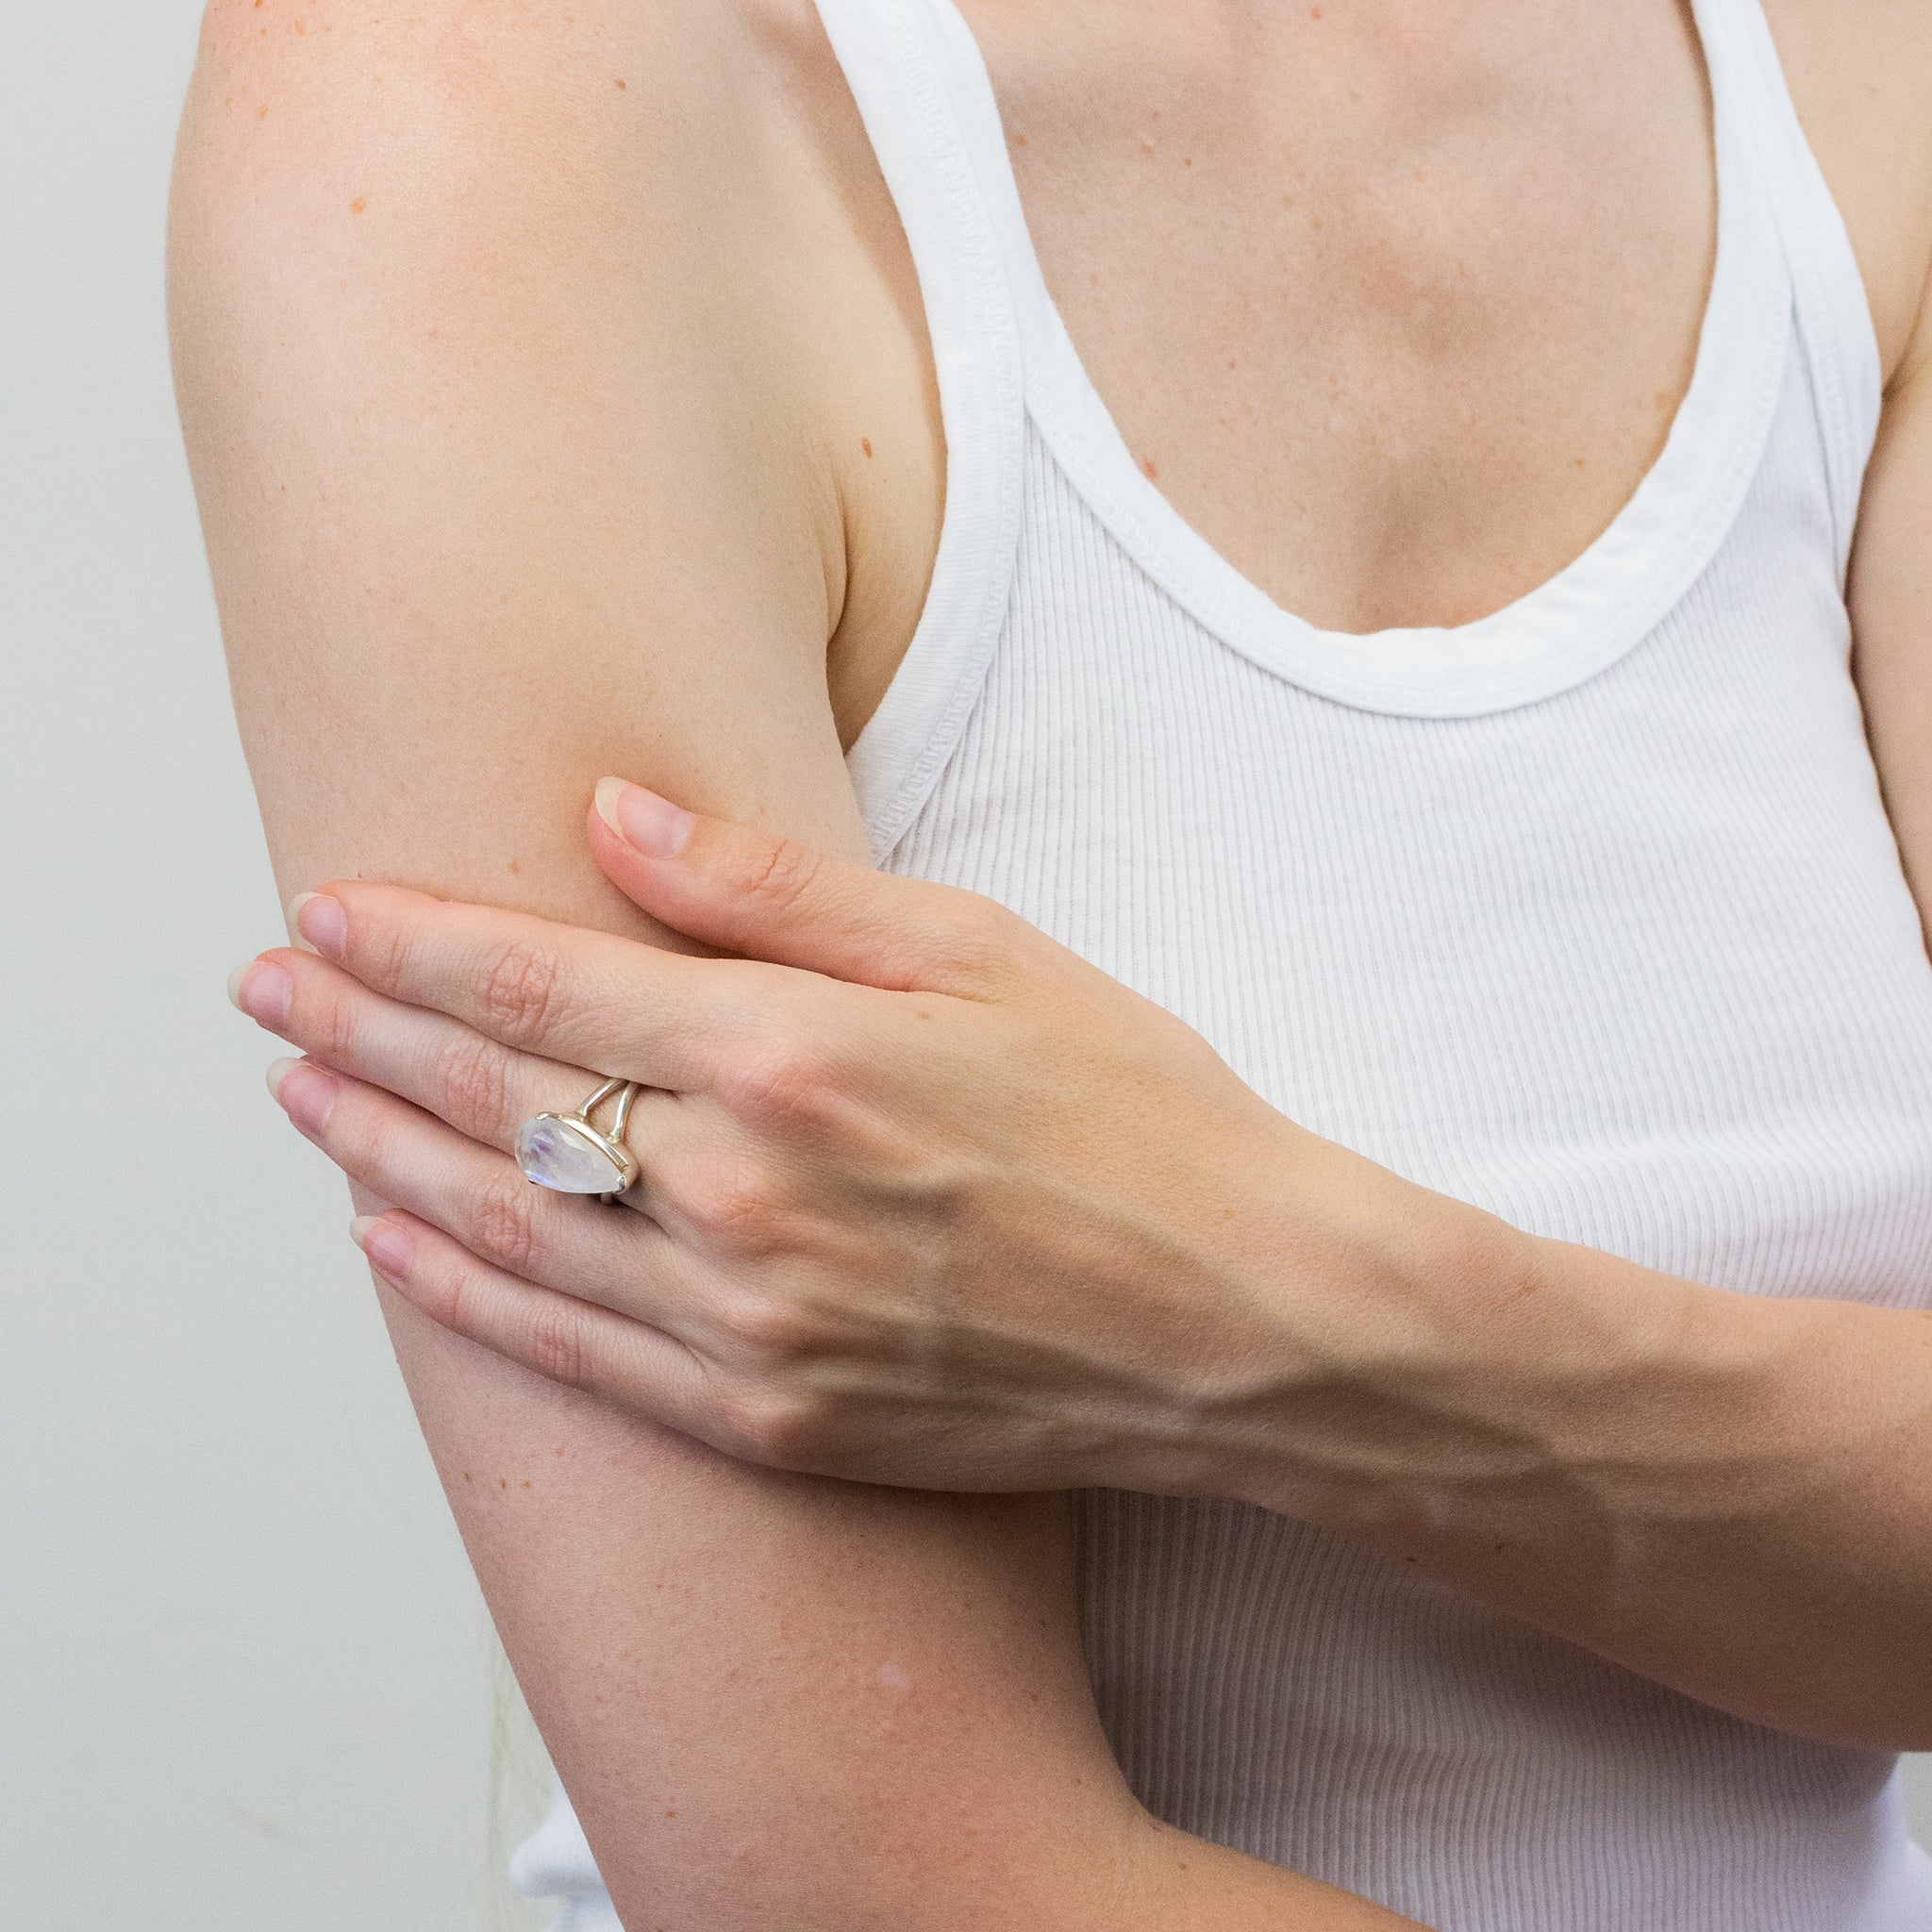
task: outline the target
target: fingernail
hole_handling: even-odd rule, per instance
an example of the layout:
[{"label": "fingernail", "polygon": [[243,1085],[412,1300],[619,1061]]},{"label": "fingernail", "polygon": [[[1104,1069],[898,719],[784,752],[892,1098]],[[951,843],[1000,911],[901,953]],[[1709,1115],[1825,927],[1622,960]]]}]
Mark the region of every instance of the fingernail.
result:
[{"label": "fingernail", "polygon": [[361,1214],[351,1223],[351,1237],[375,1267],[384,1274],[399,1277],[407,1273],[413,1256],[413,1240],[407,1230],[381,1217]]},{"label": "fingernail", "polygon": [[340,963],[346,953],[346,913],[340,901],[324,893],[305,892],[291,902],[289,915],[296,930],[324,957]]},{"label": "fingernail", "polygon": [[325,1130],[337,1092],[336,1080],[312,1063],[302,1059],[287,1058],[275,1061],[268,1072],[271,1091],[300,1130],[316,1137]]},{"label": "fingernail", "polygon": [[229,999],[239,1009],[267,1029],[279,1033],[285,1033],[294,988],[292,977],[283,967],[270,961],[253,960],[237,969],[228,983]]},{"label": "fingernail", "polygon": [[641,786],[619,778],[601,778],[595,791],[595,808],[608,825],[635,849],[650,858],[672,858],[682,851],[695,824],[695,815]]}]

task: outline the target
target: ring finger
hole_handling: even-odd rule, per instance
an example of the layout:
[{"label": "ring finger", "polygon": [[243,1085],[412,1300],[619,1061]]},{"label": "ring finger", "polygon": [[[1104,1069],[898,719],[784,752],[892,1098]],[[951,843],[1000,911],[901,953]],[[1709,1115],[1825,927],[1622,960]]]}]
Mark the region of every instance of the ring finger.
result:
[{"label": "ring finger", "polygon": [[591,1302],[687,1341],[698,1331],[699,1285],[692,1257],[646,1216],[615,1214],[589,1200],[532,1186],[511,1161],[384,1089],[306,1060],[287,1060],[272,1069],[271,1087],[293,1124],[354,1180],[448,1234],[483,1261],[527,1281]]}]

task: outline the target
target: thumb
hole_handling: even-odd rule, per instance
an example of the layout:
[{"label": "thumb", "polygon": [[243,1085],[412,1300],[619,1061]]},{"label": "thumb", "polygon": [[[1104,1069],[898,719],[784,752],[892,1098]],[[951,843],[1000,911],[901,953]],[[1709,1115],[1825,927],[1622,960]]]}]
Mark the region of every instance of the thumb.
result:
[{"label": "thumb", "polygon": [[1015,915],[984,895],[932,882],[900,877],[761,828],[691,812],[641,786],[608,776],[598,783],[588,823],[593,857],[613,883],[646,912],[679,932],[730,952],[891,991],[925,991],[983,999],[996,991],[1029,928]]}]

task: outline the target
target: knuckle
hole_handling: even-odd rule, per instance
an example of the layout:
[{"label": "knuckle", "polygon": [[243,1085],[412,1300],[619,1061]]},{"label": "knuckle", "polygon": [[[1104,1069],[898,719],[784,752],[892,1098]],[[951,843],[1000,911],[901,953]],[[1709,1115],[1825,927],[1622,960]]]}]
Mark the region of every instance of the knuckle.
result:
[{"label": "knuckle", "polygon": [[539,1225],[540,1197],[521,1174],[511,1170],[493,1175],[477,1189],[468,1220],[472,1245],[485,1258],[513,1274],[528,1277],[541,1261],[542,1247]]},{"label": "knuckle", "polygon": [[310,1052],[319,1058],[346,1071],[355,1065],[359,1032],[354,1001],[333,991],[326,992],[309,1010],[306,1031]]},{"label": "knuckle", "polygon": [[818,1404],[807,1394],[760,1381],[741,1381],[725,1391],[719,1399],[720,1417],[729,1452],[766,1466],[803,1470],[811,1464],[819,1438]]},{"label": "knuckle", "polygon": [[479,993],[480,1008],[487,1024],[501,1038],[516,1044],[539,1041],[556,1025],[562,1012],[562,968],[556,955],[541,945],[520,938],[497,946],[489,960]]},{"label": "knuckle", "polygon": [[840,1071],[824,1043],[808,1040],[794,1029],[780,1027],[755,1041],[747,1041],[717,1083],[721,1096],[731,1110],[755,1125],[774,1127],[801,1124],[817,1116],[831,1096]]},{"label": "knuckle", "polygon": [[781,909],[794,904],[809,891],[820,871],[821,856],[810,847],[791,839],[776,839],[744,858],[741,868],[741,886],[745,892]]},{"label": "knuckle", "polygon": [[716,1310],[714,1319],[738,1356],[767,1367],[791,1366],[815,1353],[818,1341],[816,1326],[807,1310],[789,1298],[776,1294],[741,1293]]},{"label": "knuckle", "polygon": [[497,1043],[480,1035],[465,1035],[444,1049],[437,1073],[436,1087],[443,1118],[475,1138],[495,1141],[509,1129],[508,1058]]},{"label": "knuckle", "polygon": [[589,1374],[588,1339],[582,1312],[565,1297],[557,1297],[532,1312],[527,1341],[527,1364],[549,1381],[573,1389],[585,1389]]},{"label": "knuckle", "polygon": [[412,1284],[412,1293],[436,1322],[464,1339],[479,1340],[485,1333],[484,1310],[478,1291],[479,1272],[464,1258],[452,1262],[441,1257],[431,1265],[418,1269]]},{"label": "knuckle", "polygon": [[1025,923],[1007,906],[982,894],[969,893],[959,910],[962,932],[969,944],[988,958],[1001,958],[1014,949],[1026,927]]},{"label": "knuckle", "polygon": [[1004,978],[1019,952],[1026,923],[1001,903],[979,893],[962,893],[948,926],[946,948],[955,970],[974,981],[992,981]]},{"label": "knuckle", "polygon": [[708,1177],[693,1189],[685,1209],[687,1217],[713,1249],[734,1257],[750,1257],[768,1252],[777,1237],[778,1207],[773,1191],[757,1176],[741,1170]]},{"label": "knuckle", "polygon": [[406,922],[382,921],[372,933],[366,913],[352,911],[348,923],[351,948],[358,977],[383,990],[393,990],[407,984],[412,972],[413,933]]}]

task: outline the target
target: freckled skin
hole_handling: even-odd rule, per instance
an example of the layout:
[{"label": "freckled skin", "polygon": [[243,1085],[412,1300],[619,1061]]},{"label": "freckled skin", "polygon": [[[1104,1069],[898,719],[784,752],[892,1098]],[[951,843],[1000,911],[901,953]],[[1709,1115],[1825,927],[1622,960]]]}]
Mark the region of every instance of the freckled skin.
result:
[{"label": "freckled skin", "polygon": [[[1687,388],[1714,242],[1714,196],[1701,63],[1687,20],[1672,0],[1626,0],[1610,10],[1570,0],[1507,0],[1474,16],[1407,7],[1357,13],[1091,0],[1075,8],[963,2],[1010,125],[1016,177],[1045,276],[1078,351],[1131,446],[1160,449],[1160,488],[1192,525],[1280,604],[1334,630],[1466,622],[1500,608],[1574,561],[1619,510],[1660,449],[1666,425],[1638,399]],[[1283,508],[1311,496],[1329,510],[1313,527]]]}]

